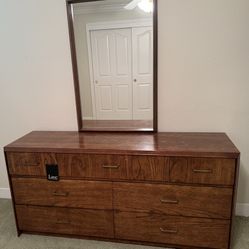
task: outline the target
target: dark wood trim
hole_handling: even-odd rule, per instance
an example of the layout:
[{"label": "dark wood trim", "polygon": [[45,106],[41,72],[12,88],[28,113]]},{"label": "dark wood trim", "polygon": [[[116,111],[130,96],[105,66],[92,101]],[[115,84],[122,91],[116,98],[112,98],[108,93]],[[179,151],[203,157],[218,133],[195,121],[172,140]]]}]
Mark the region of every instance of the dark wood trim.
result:
[{"label": "dark wood trim", "polygon": [[235,219],[235,215],[237,199],[238,181],[239,179],[240,159],[240,153],[238,157],[236,160],[236,167],[234,179],[233,193],[231,210],[231,219],[232,217],[230,224],[229,243],[229,247],[227,248],[231,248],[232,246],[233,238],[233,234]]},{"label": "dark wood trim", "polygon": [[117,129],[113,128],[112,130],[110,129],[103,129],[105,128],[98,129],[92,128],[94,129],[87,128],[83,128],[79,130],[82,132],[91,132],[89,133],[95,132],[99,132],[108,133],[112,132],[127,133],[138,133],[136,132],[143,133],[155,133],[154,129],[153,128],[149,129],[142,129],[144,128],[139,129],[135,128],[131,130],[127,130]]},{"label": "dark wood trim", "polygon": [[[72,64],[73,72],[74,84],[76,104],[77,117],[78,127],[79,132],[92,132],[90,131],[99,132],[106,132],[106,129],[93,130],[84,128],[82,120],[82,111],[81,107],[82,107],[80,96],[79,78],[78,73],[77,61],[75,40],[73,23],[72,8],[71,10],[72,4],[86,2],[101,1],[105,0],[66,0],[67,13],[68,21],[69,33],[71,53]],[[153,130],[138,129],[130,130],[128,132],[139,132],[137,133],[143,132],[154,133],[158,132],[158,0],[154,0],[153,26],[153,52],[154,56],[153,63]],[[113,129],[113,132],[127,132],[126,130],[121,131]]]},{"label": "dark wood trim", "polygon": [[[104,150],[98,150],[97,154],[102,155],[102,154],[115,155],[131,155],[156,156],[176,157],[197,158],[201,157],[204,158],[220,158],[220,159],[224,158],[233,159],[237,158],[238,154],[236,153],[226,153],[204,152],[189,152],[185,151],[179,152],[156,152],[151,151],[147,152],[143,151],[134,151],[134,152],[130,150],[124,151],[106,149]],[[5,152],[10,152],[25,153],[31,152],[31,151],[35,153],[67,153],[72,154],[70,153],[77,154],[96,154],[96,153],[96,150],[90,149],[86,149],[83,151],[82,149],[78,149],[56,148],[35,148],[27,147],[25,148],[14,147],[10,148],[4,148]],[[98,133],[99,131],[97,132],[90,132],[93,133]]]},{"label": "dark wood trim", "polygon": [[154,49],[153,47],[154,52],[153,79],[153,123],[153,128],[154,132],[158,132],[158,0],[154,0],[154,4],[153,21],[153,39],[154,39],[153,43]]},{"label": "dark wood trim", "polygon": [[18,238],[21,234],[21,232],[19,228],[16,212],[16,208],[15,203],[13,190],[12,183],[10,175],[8,162],[7,157],[7,152],[4,152],[4,155],[6,164],[8,179],[10,188],[11,196],[12,204],[14,213],[16,228]]},{"label": "dark wood trim", "polygon": [[154,134],[142,133],[137,134],[126,132],[128,133],[97,133],[59,132],[34,131],[4,147],[4,151],[17,152],[23,152],[68,153],[101,154],[138,155],[160,155],[167,156],[196,157],[231,158],[237,158],[239,155],[239,151],[224,133],[158,133]]},{"label": "dark wood trim", "polygon": [[[163,181],[153,180],[148,182],[151,184],[160,184],[165,185],[163,184],[170,186],[170,185],[177,186],[199,187],[206,187],[223,189],[232,188],[235,186],[231,185],[221,185],[213,184],[193,183],[186,183],[165,181]],[[130,180],[124,179],[111,180],[98,177],[93,178],[87,177],[68,177],[64,176],[59,178],[61,179],[59,180],[65,180],[84,181],[89,181],[104,182],[121,183],[125,183],[130,182]],[[47,177],[43,176],[26,176],[13,174],[12,176],[11,174],[11,178],[16,179],[20,178],[23,179],[47,179]],[[139,184],[145,183],[145,181],[143,180],[132,180],[132,183]]]},{"label": "dark wood trim", "polygon": [[[143,241],[129,240],[116,239],[112,238],[113,239],[108,238],[96,237],[90,236],[72,235],[68,235],[56,233],[48,233],[36,232],[26,231],[22,231],[23,234],[37,235],[48,236],[52,236],[64,238],[68,238],[83,239],[98,241],[103,242],[107,242],[120,243],[130,245],[137,245],[152,246],[166,248],[185,249],[201,249],[200,247],[196,247],[190,246],[192,247],[182,245],[178,245],[161,243],[147,242]],[[210,249],[208,248],[202,248],[205,249]]]},{"label": "dark wood trim", "polygon": [[176,157],[197,158],[220,158],[220,159],[224,158],[233,159],[237,158],[238,154],[236,153],[226,153],[204,152],[189,152],[185,151],[181,152],[172,152],[168,151],[162,152],[156,152],[151,151],[147,152],[139,151],[134,151],[134,152],[130,150],[124,151],[109,150],[111,149],[100,150],[99,149],[97,153],[95,149],[84,149],[84,152],[82,149],[78,149],[56,148],[54,149],[50,148],[46,149],[45,147],[43,148],[35,148],[27,147],[25,148],[14,147],[10,148],[4,148],[5,152],[11,152],[30,153],[28,152],[37,153],[59,153],[80,154],[96,154],[101,155],[105,154],[112,155],[129,155],[133,156],[137,155],[150,156],[157,156]]},{"label": "dark wood trim", "polygon": [[67,0],[66,3],[67,13],[69,32],[70,46],[71,52],[72,66],[74,82],[75,95],[76,107],[77,115],[78,129],[80,130],[82,126],[82,116],[81,105],[80,96],[79,81],[78,70],[77,61],[76,50],[74,33],[73,20],[72,11],[71,7],[72,7],[70,2],[73,2]]}]

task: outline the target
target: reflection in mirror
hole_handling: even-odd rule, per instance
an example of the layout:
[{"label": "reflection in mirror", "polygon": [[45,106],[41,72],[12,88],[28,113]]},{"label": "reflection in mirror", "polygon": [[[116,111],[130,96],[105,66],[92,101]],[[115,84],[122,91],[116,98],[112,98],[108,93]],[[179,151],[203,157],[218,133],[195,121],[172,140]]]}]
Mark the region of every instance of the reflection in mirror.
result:
[{"label": "reflection in mirror", "polygon": [[83,128],[87,130],[130,130],[153,131],[153,0],[104,0],[102,1],[96,1],[76,3],[72,5],[73,21],[78,71],[80,96]]}]

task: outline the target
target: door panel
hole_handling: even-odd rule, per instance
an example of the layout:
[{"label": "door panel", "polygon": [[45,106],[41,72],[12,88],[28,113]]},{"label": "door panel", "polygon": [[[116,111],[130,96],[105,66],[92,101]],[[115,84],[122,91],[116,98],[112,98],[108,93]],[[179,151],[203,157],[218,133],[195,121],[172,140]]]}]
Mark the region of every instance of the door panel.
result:
[{"label": "door panel", "polygon": [[100,108],[101,111],[112,111],[112,86],[110,85],[108,86],[100,86],[97,90],[97,95],[98,99],[100,102],[98,104]]},{"label": "door panel", "polygon": [[[133,38],[136,38],[138,52],[137,50],[137,60],[138,66],[137,64],[138,74],[140,75],[151,74],[151,58],[152,60],[151,49],[152,34],[151,30],[145,30],[145,32],[143,27],[143,33],[135,34],[137,35]],[[138,32],[136,31],[138,30],[134,30],[134,33]]]},{"label": "door panel", "polygon": [[115,30],[115,37],[116,49],[115,53],[116,63],[116,76],[129,76],[131,73],[131,62],[130,64],[131,58],[129,57],[131,57],[130,53],[131,53],[130,43],[127,36],[123,34],[122,33],[122,29],[121,31]]},{"label": "door panel", "polygon": [[93,65],[94,79],[94,84],[96,99],[96,115],[97,120],[132,120],[132,84],[131,41],[131,29],[110,29],[108,30],[102,30],[92,31],[91,34]]},{"label": "door panel", "polygon": [[152,120],[153,118],[153,31],[152,27],[141,27],[132,29],[133,49],[133,78],[134,82],[133,87],[133,119],[136,120]]},{"label": "door panel", "polygon": [[138,97],[137,95],[138,101],[138,106],[139,110],[150,111],[151,107],[151,95],[150,97],[151,92],[150,83],[145,84],[143,83],[137,85],[138,93]]},{"label": "door panel", "polygon": [[97,69],[99,73],[99,76],[105,77],[106,76],[110,76],[111,74],[111,70],[110,51],[110,38],[108,34],[102,34],[102,31],[99,35],[98,39],[96,39],[97,47],[97,52],[95,56],[97,57],[97,65],[98,65]]},{"label": "door panel", "polygon": [[116,94],[117,100],[116,98],[117,102],[117,111],[128,111],[129,109],[129,104],[127,100],[129,97],[129,90],[130,90],[128,86],[126,85],[118,85],[116,89],[117,93]]},{"label": "door panel", "polygon": [[92,31],[91,35],[93,64],[96,111],[96,116],[97,120],[153,120],[153,31],[152,27],[139,27],[137,28],[113,29]]}]

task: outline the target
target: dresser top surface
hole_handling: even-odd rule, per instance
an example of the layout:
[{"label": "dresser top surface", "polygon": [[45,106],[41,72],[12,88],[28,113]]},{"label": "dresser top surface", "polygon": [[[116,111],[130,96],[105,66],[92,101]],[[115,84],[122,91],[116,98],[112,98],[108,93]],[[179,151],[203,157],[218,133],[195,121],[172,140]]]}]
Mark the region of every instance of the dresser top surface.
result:
[{"label": "dresser top surface", "polygon": [[177,156],[227,157],[236,158],[240,155],[238,150],[225,133],[157,133],[153,134],[123,133],[99,133],[91,132],[87,133],[69,132],[57,132],[33,131],[3,148],[6,152],[10,151],[15,152],[44,152],[67,153],[88,153],[131,154],[143,154]]}]

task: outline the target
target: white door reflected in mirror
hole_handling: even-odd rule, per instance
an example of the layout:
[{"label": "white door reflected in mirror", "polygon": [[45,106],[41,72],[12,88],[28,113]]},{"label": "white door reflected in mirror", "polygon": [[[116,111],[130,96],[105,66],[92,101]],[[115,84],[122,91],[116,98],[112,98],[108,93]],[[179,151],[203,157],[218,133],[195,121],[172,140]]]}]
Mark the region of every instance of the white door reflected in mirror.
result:
[{"label": "white door reflected in mirror", "polygon": [[[132,2],[128,0],[107,0],[101,1],[85,2],[73,5],[75,43],[79,78],[79,84],[81,100],[82,118],[84,127],[89,126],[89,128],[111,128],[131,128],[149,130],[153,130],[153,22],[153,1],[149,0]],[[146,6],[147,10],[141,6]]]},{"label": "white door reflected in mirror", "polygon": [[90,46],[92,54],[93,77],[96,83],[94,87],[95,97],[91,102],[95,104],[96,112],[96,120],[149,120],[153,118],[153,100],[151,92],[153,91],[152,81],[153,81],[152,67],[153,62],[152,51],[153,51],[152,30],[150,26],[143,27],[95,30],[91,32],[91,42]]}]

